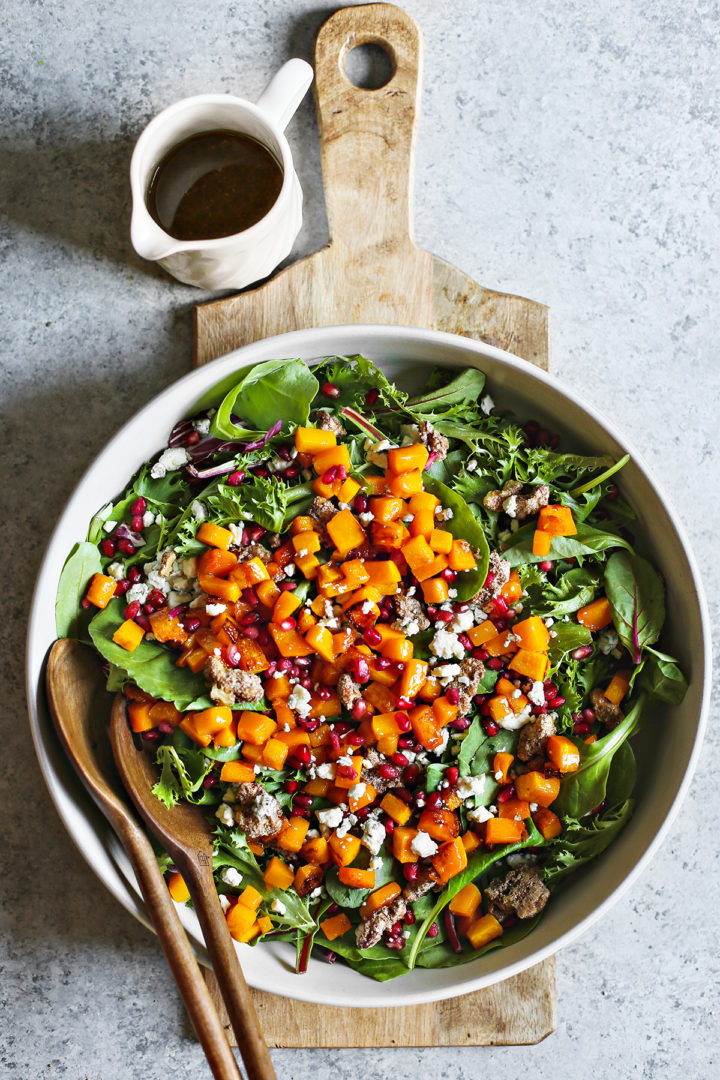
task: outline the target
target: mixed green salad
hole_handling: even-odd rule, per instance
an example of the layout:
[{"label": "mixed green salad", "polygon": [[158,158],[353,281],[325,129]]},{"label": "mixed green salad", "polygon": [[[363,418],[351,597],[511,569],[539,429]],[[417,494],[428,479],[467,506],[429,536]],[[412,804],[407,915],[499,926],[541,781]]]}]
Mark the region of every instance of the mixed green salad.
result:
[{"label": "mixed green salad", "polygon": [[[170,808],[181,800],[205,807],[215,822],[215,880],[231,933],[238,942],[288,941],[296,950],[298,972],[306,970],[311,951],[383,982],[418,967],[452,967],[528,935],[571,873],[602,853],[630,820],[636,776],[631,738],[658,702],[680,703],[687,687],[683,672],[661,646],[666,603],[661,576],[635,546],[634,514],[616,483],[626,459],[574,454],[537,423],[498,414],[480,370],[437,368],[419,394],[406,395],[367,358],[331,357],[310,369],[300,358],[267,362],[235,374],[208,394],[172,432],[166,448],[136,473],[125,492],[100,509],[64,565],[56,604],[57,634],[91,642],[107,666],[108,690],[125,694],[130,726],[159,766],[155,795]],[[165,855],[158,853],[174,899],[187,902],[186,886]]]}]

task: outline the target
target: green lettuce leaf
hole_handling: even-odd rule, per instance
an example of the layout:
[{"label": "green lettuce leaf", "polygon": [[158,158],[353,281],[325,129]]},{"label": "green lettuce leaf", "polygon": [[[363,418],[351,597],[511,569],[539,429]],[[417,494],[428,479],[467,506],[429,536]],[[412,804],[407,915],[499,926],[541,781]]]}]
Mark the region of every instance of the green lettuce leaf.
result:
[{"label": "green lettuce leaf", "polygon": [[82,609],[81,604],[93,575],[102,572],[102,564],[99,550],[95,544],[83,542],[74,546],[63,568],[58,586],[55,608],[56,632],[58,638],[70,638],[83,641],[88,641],[88,626],[96,609],[86,612]]},{"label": "green lettuce leaf", "polygon": [[[246,369],[235,384],[225,395],[212,420],[211,432],[215,437],[233,440],[242,440],[266,433],[278,420],[282,420],[282,429],[285,433],[295,426],[307,424],[311,402],[318,392],[319,383],[301,359],[266,361]],[[235,423],[232,419],[233,414],[241,418],[241,423]]]}]

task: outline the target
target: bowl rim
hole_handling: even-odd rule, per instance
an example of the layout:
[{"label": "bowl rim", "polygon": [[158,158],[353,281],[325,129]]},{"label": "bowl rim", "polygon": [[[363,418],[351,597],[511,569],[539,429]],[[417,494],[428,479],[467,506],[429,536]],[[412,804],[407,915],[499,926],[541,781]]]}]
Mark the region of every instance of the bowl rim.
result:
[{"label": "bowl rim", "polygon": [[[291,331],[244,345],[173,381],[122,425],[89,464],[60,511],[42,556],[30,608],[27,637],[26,678],[29,717],[35,750],[48,791],[65,828],[85,861],[117,900],[145,926],[152,928],[131,871],[111,853],[111,842],[100,840],[114,873],[109,881],[83,846],[71,819],[76,815],[70,803],[86,802],[81,815],[92,832],[99,833],[88,814],[95,807],[79,781],[72,773],[73,798],[51,761],[41,727],[41,713],[45,712],[44,674],[47,649],[36,649],[36,639],[45,637],[41,623],[41,607],[50,574],[48,559],[59,540],[58,533],[71,505],[102,458],[115,454],[127,431],[182,388],[197,387],[197,395],[187,395],[186,413],[203,394],[224,377],[258,360],[284,356],[336,356],[332,340],[346,336],[362,338],[368,351],[372,351],[373,339],[393,338],[402,347],[445,346],[450,352],[469,351],[479,362],[488,358],[523,376],[540,381],[590,416],[620,447],[629,452],[646,485],[662,503],[687,561],[702,638],[698,676],[702,682],[696,730],[686,767],[671,804],[653,837],[620,882],[595,908],[546,945],[498,969],[473,977],[468,975],[472,962],[454,970],[459,975],[450,986],[413,989],[407,977],[383,985],[384,995],[373,996],[372,988],[379,985],[367,978],[368,992],[353,990],[351,1007],[390,1007],[438,1001],[470,993],[509,978],[545,960],[580,937],[629,890],[657,852],[671,828],[694,775],[707,722],[711,677],[711,636],[707,602],[697,563],[681,520],[632,444],[591,404],[548,373],[517,356],[483,342],[442,331],[383,324],[342,324]],[[247,982],[258,989],[310,1003],[338,1005],[331,988],[323,994],[307,979],[292,979],[281,987],[264,985],[249,973]],[[201,963],[209,963],[202,941],[190,939]],[[395,995],[385,988],[396,985]]]}]

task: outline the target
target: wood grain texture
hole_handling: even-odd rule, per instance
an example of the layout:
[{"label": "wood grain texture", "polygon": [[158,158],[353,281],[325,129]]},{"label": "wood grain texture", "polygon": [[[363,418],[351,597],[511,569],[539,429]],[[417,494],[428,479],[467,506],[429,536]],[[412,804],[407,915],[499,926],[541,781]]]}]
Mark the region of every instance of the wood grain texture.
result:
[{"label": "wood grain texture", "polygon": [[[549,362],[549,312],[545,305],[485,288],[451,264],[418,248],[413,241],[412,204],[414,157],[422,63],[420,30],[405,12],[385,3],[338,10],[320,29],[315,48],[315,94],[319,123],[323,178],[330,230],[330,246],[292,265],[256,289],[194,308],[194,363],[197,367],[252,341],[296,329],[361,322],[429,327],[473,338],[510,351],[547,371]],[[351,1010],[307,1004],[253,990],[255,1006],[268,1045],[276,1047],[410,1046],[532,1044],[548,1036],[555,1028],[555,966],[552,958],[515,977],[484,990],[444,1002],[404,1008]],[[387,85],[376,91],[358,90],[344,76],[343,61],[348,50],[367,41],[382,45],[392,60],[393,74]],[[222,1005],[213,974],[207,973],[208,986],[222,1013]]]}]

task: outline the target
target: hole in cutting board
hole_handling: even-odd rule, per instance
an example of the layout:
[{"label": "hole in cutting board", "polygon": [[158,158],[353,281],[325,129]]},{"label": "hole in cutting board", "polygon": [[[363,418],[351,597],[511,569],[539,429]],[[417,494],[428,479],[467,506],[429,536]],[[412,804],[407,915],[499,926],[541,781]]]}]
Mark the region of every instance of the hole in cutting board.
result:
[{"label": "hole in cutting board", "polygon": [[358,88],[368,90],[376,90],[386,85],[393,76],[393,65],[390,57],[384,48],[376,43],[366,43],[355,47],[346,54],[344,65],[344,70],[347,78]]}]

